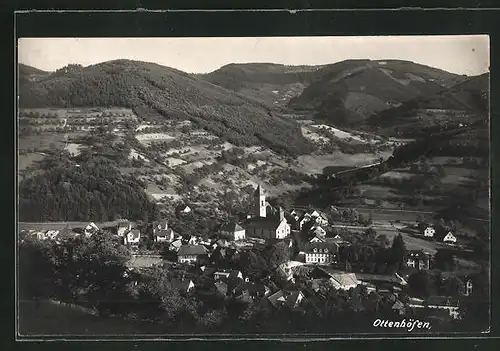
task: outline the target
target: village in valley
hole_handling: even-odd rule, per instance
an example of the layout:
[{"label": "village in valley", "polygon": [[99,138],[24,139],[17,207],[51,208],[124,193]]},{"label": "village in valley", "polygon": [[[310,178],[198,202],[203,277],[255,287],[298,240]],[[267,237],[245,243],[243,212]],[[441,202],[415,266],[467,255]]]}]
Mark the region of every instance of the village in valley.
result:
[{"label": "village in valley", "polygon": [[[254,192],[250,213],[242,213],[221,223],[210,235],[181,235],[172,228],[171,223],[184,223],[188,226],[200,216],[197,209],[183,202],[176,204],[171,216],[149,223],[118,220],[108,223],[57,224],[62,229],[37,230],[28,226],[21,230],[22,236],[57,242],[81,236],[92,240],[107,233],[124,245],[132,256],[127,264],[129,273],[135,273],[135,279],[148,275],[153,268],[167,269],[174,274],[171,283],[181,295],[204,299],[208,296],[226,301],[231,300],[244,304],[263,305],[273,308],[301,311],[307,299],[325,299],[329,290],[342,291],[348,301],[357,301],[357,294],[364,294],[376,310],[382,308],[399,317],[435,319],[441,321],[458,320],[462,318],[459,302],[461,298],[471,296],[477,276],[482,273],[477,266],[469,269],[459,268],[457,251],[471,251],[467,246],[462,245],[452,229],[438,222],[416,221],[412,223],[392,222],[381,232],[394,231],[392,243],[385,234],[379,234],[369,223],[345,220],[354,210],[339,209],[332,205],[326,211],[312,208],[284,208],[279,205],[271,205],[262,186],[258,185]],[[433,247],[434,254],[418,247],[406,248],[405,241],[410,236]],[[429,288],[428,272],[440,275],[440,289]],[[440,291],[430,296],[429,291]],[[259,262],[248,257],[258,257]]]}]

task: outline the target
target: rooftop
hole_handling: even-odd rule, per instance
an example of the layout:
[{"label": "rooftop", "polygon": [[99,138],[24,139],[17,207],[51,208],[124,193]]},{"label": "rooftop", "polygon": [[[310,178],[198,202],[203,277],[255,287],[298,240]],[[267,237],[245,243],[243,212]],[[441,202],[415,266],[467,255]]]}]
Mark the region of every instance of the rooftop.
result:
[{"label": "rooftop", "polygon": [[201,245],[185,245],[181,246],[177,254],[178,256],[195,255],[204,255],[208,253],[208,251],[205,246]]},{"label": "rooftop", "polygon": [[255,217],[246,221],[245,224],[247,227],[251,227],[261,229],[270,229],[274,230],[279,226],[280,222],[277,218],[259,217]]}]

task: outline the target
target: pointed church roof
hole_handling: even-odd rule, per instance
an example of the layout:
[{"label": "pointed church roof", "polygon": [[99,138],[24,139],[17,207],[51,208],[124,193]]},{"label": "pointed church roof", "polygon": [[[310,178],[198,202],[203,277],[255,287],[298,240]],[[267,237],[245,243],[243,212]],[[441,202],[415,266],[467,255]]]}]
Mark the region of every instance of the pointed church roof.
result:
[{"label": "pointed church roof", "polygon": [[262,187],[261,188],[260,183],[257,187],[257,188],[254,193],[254,195],[258,196],[262,196],[264,195],[264,191]]}]

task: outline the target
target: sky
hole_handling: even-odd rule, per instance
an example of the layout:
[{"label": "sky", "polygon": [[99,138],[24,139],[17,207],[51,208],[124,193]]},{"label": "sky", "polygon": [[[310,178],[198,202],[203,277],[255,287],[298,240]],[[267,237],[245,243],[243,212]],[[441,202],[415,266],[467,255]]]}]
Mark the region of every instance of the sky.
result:
[{"label": "sky", "polygon": [[53,71],[70,63],[76,63],[85,66],[116,59],[127,59],[152,62],[178,69],[190,73],[205,73],[213,71],[229,63],[265,62],[292,65],[317,65],[334,63],[348,59],[398,59],[411,61],[459,74],[476,75],[489,71],[490,62],[489,45],[489,35],[457,35],[455,36],[384,36],[362,37],[242,37],[208,38],[21,38],[18,42],[18,61],[42,70]]}]

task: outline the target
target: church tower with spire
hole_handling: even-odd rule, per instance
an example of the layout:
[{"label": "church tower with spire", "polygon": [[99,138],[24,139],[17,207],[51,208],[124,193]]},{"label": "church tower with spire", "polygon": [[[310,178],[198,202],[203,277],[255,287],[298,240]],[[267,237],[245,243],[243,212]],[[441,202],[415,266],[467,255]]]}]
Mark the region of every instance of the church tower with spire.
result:
[{"label": "church tower with spire", "polygon": [[259,184],[254,194],[254,199],[255,213],[256,217],[266,217],[266,201],[264,192],[260,185]]}]

